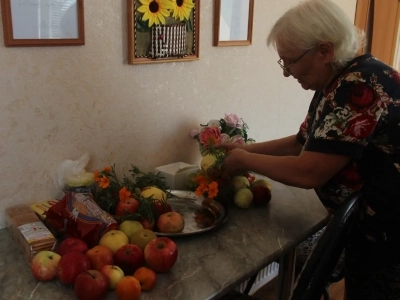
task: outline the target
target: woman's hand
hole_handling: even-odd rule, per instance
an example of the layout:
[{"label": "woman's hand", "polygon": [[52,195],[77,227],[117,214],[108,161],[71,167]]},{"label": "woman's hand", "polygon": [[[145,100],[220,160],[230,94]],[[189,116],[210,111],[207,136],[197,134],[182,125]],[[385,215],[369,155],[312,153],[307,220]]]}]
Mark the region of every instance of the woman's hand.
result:
[{"label": "woman's hand", "polygon": [[238,148],[234,148],[225,159],[223,164],[222,165],[221,170],[224,175],[228,176],[232,176],[243,173],[243,172],[248,171],[244,163],[245,159],[246,156],[250,154],[250,153],[244,150]]}]

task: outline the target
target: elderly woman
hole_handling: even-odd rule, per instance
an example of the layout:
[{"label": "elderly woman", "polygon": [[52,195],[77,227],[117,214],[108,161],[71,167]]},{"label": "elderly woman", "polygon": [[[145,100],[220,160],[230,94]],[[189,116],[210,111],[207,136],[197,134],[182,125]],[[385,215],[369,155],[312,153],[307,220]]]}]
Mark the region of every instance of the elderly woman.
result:
[{"label": "elderly woman", "polygon": [[361,210],[346,248],[345,267],[346,300],[371,299],[400,299],[400,215],[400,174],[399,170],[400,156],[400,74],[369,54],[357,55],[365,37],[338,6],[329,0],[308,0],[287,11],[274,25],[267,39],[267,44],[275,47],[279,57],[278,63],[285,77],[292,77],[305,89],[315,91],[304,121],[296,134],[276,140],[239,146],[223,145],[232,150],[222,167],[223,172],[233,175],[247,171],[252,171],[288,185],[315,190],[323,204],[332,212],[354,192],[362,189],[364,193]]}]

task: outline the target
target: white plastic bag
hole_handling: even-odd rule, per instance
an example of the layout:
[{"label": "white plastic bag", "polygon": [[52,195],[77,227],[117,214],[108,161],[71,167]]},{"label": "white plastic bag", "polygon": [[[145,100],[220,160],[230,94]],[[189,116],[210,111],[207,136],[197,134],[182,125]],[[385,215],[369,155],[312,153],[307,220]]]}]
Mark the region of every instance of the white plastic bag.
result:
[{"label": "white plastic bag", "polygon": [[87,166],[89,159],[89,154],[85,152],[80,159],[74,161],[68,159],[63,161],[57,168],[55,176],[56,176],[55,180],[61,190],[63,190],[65,186],[91,186],[94,182],[94,174],[90,172],[86,172],[85,167]]}]

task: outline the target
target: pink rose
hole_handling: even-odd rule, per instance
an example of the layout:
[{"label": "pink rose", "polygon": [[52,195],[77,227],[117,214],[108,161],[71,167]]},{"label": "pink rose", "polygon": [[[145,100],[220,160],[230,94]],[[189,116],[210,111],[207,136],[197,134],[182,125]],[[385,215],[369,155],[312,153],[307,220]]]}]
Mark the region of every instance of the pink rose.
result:
[{"label": "pink rose", "polygon": [[236,114],[232,113],[226,113],[224,119],[226,123],[229,127],[236,128],[241,128],[243,127],[243,123],[242,119],[237,116]]},{"label": "pink rose", "polygon": [[203,147],[207,147],[212,146],[218,144],[221,134],[221,131],[219,127],[205,127],[200,131],[199,140]]},{"label": "pink rose", "polygon": [[230,138],[228,134],[224,133],[222,133],[219,139],[219,143],[228,143]]},{"label": "pink rose", "polygon": [[231,138],[229,142],[231,143],[238,144],[243,144],[241,145],[245,144],[244,138],[240,135],[236,135],[232,137]]},{"label": "pink rose", "polygon": [[195,138],[199,135],[199,131],[196,129],[192,129],[190,132],[190,136],[193,138]]}]

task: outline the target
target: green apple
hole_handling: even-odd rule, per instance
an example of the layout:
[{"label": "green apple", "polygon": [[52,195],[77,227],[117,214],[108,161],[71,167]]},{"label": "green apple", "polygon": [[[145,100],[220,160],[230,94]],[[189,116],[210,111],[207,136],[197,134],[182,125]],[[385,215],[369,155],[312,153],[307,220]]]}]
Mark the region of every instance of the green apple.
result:
[{"label": "green apple", "polygon": [[263,186],[267,187],[271,192],[272,188],[272,187],[270,183],[265,179],[258,179],[254,181],[252,185],[253,187],[258,186]]},{"label": "green apple", "polygon": [[160,189],[156,187],[150,186],[151,187],[146,187],[141,191],[140,195],[141,197],[146,198],[152,197],[153,200],[158,200],[163,202],[167,201],[167,196],[165,192]]},{"label": "green apple", "polygon": [[132,235],[130,239],[130,243],[138,246],[144,251],[145,246],[152,240],[158,237],[156,235],[152,230],[146,229],[142,229],[140,230],[139,230]]},{"label": "green apple", "polygon": [[242,188],[248,188],[250,185],[250,183],[247,177],[243,176],[234,176],[231,180],[232,185],[235,191],[237,191]]},{"label": "green apple", "polygon": [[237,206],[241,208],[248,208],[251,204],[253,200],[253,195],[250,189],[246,188],[241,188],[235,193],[234,198],[234,202],[236,205]]},{"label": "green apple", "polygon": [[131,220],[126,220],[122,222],[119,227],[119,230],[123,232],[127,235],[128,239],[130,239],[133,234],[134,233],[139,230],[144,228],[143,227],[142,225],[139,221]]},{"label": "green apple", "polygon": [[209,168],[214,165],[217,160],[217,159],[214,155],[210,154],[206,154],[203,158],[202,156],[201,164],[200,162],[201,168],[204,172],[205,171]]},{"label": "green apple", "polygon": [[99,245],[102,245],[107,247],[115,254],[116,251],[121,247],[129,243],[129,240],[127,236],[123,231],[117,230],[111,230],[107,232],[100,238],[99,243]]}]

